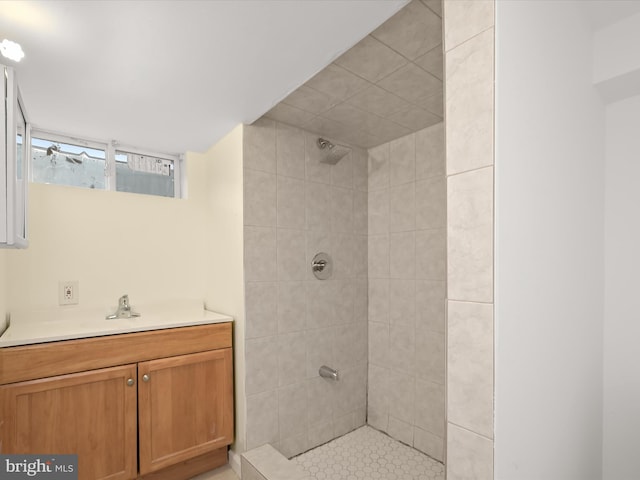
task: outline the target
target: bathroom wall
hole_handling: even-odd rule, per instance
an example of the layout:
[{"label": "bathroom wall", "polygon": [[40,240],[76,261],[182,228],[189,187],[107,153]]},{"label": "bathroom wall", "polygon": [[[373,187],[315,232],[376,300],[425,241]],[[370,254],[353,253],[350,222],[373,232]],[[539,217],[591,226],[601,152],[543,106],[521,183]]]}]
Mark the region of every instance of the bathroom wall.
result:
[{"label": "bathroom wall", "polygon": [[439,460],[444,459],[445,399],[445,301],[446,277],[446,195],[444,141],[444,125],[441,123],[369,150],[368,182],[369,282],[369,344],[368,423],[397,439],[422,451]]},{"label": "bathroom wall", "polygon": [[[447,440],[446,468],[448,480],[489,480],[494,478],[493,459],[494,418],[493,413],[494,372],[493,285],[493,219],[494,61],[494,0],[457,1],[445,0],[444,5],[446,160],[447,183]],[[509,479],[523,479],[516,474]]]},{"label": "bathroom wall", "polygon": [[203,298],[205,285],[202,261],[205,255],[205,231],[203,194],[205,187],[204,164],[188,155],[186,163],[189,187],[189,198],[180,200],[151,196],[31,183],[29,187],[29,249],[5,251],[7,276],[6,301],[8,310],[42,308],[58,308],[58,281],[78,280],[80,304],[66,309],[94,307],[108,310],[115,307],[120,296],[129,293],[133,305],[178,298]]},{"label": "bathroom wall", "polygon": [[[526,479],[581,480],[602,478],[602,417],[604,250],[604,107],[592,83],[592,30],[582,11],[585,2],[518,2],[497,2],[496,61],[496,321],[495,478],[501,480]],[[615,475],[612,479],[634,478]]]},{"label": "bathroom wall", "polygon": [[[206,295],[205,293],[206,308],[233,316],[234,320],[234,356],[235,440],[232,447],[234,452],[240,454],[245,450],[246,434],[245,355],[244,349],[245,317],[243,255],[243,126],[239,125],[200,157],[206,166],[205,177],[207,186],[204,200],[206,211],[205,233],[206,245],[206,255],[200,267],[205,271]],[[231,453],[230,460],[235,471],[239,470],[239,458]]]},{"label": "bathroom wall", "polygon": [[[244,163],[244,257],[246,308],[246,338],[247,450],[269,442],[287,456],[294,455],[349,431],[365,423],[367,352],[367,152],[355,149],[334,166],[320,163],[320,152],[316,146],[317,136],[267,119],[262,119],[245,129],[243,149]],[[311,272],[310,263],[314,254],[321,251],[329,253],[334,261],[333,278],[323,281],[317,280]],[[324,364],[340,370],[341,381],[333,383],[318,376],[318,368]]]},{"label": "bathroom wall", "polygon": [[637,160],[640,154],[640,140],[637,134],[637,127],[640,123],[640,95],[608,105],[606,109],[605,217],[605,273],[603,423],[603,479],[608,480],[640,477],[640,460],[634,448],[640,441],[640,385],[637,380],[640,376],[640,366],[637,360],[638,345],[640,341],[640,326],[637,321],[640,304],[637,292],[640,257],[638,250],[640,243],[640,223],[637,213],[637,207],[640,203],[640,190],[637,185],[640,174],[640,165]]}]

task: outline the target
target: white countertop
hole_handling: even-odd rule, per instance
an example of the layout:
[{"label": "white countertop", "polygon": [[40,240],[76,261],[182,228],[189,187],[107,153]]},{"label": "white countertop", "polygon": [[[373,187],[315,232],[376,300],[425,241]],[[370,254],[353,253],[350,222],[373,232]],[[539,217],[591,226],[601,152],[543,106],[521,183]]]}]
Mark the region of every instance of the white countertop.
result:
[{"label": "white countertop", "polygon": [[141,313],[140,317],[106,320],[105,316],[113,312],[100,309],[64,308],[59,309],[12,313],[9,326],[0,337],[0,347],[5,347],[74,339],[188,326],[228,322],[234,320],[229,316],[204,309],[201,301],[181,301],[157,305],[137,306],[132,303],[132,310]]}]

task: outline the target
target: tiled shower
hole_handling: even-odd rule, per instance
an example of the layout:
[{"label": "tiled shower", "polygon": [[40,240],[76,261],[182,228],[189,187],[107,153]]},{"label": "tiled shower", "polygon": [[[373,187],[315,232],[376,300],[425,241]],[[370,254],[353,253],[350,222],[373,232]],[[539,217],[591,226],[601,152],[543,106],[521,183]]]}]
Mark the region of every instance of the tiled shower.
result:
[{"label": "tiled shower", "polygon": [[[444,439],[444,315],[446,250],[445,237],[446,202],[444,167],[444,129],[441,123],[366,151],[355,147],[334,166],[321,163],[317,135],[265,118],[244,129],[244,160],[247,435],[248,450],[269,442],[289,458],[364,425],[367,419],[370,425],[442,461]],[[317,252],[328,252],[334,259],[334,273],[330,280],[317,280],[311,273],[311,260]],[[317,375],[321,364],[340,370],[340,380],[334,383]]]},{"label": "tiled shower", "polygon": [[[444,15],[439,0],[414,0],[391,19],[395,29],[385,24],[360,43],[360,53],[369,59],[345,55],[314,77],[312,87],[302,86],[270,111],[265,119],[245,129],[245,173],[252,168],[279,177],[276,143],[271,143],[275,130],[293,124],[321,132],[343,144],[361,144],[367,152],[353,148],[352,159],[352,205],[347,202],[347,211],[337,211],[345,192],[326,187],[348,187],[333,183],[334,175],[311,160],[314,136],[296,129],[305,138],[304,176],[298,164],[298,179],[305,179],[305,227],[318,240],[316,246],[329,247],[337,224],[345,224],[351,215],[355,236],[358,242],[350,268],[367,269],[363,276],[353,273],[353,324],[363,319],[365,342],[353,344],[355,356],[366,355],[350,405],[355,407],[353,416],[333,407],[348,396],[333,385],[324,398],[323,427],[312,428],[318,391],[308,387],[327,387],[305,360],[306,373],[312,377],[288,386],[282,397],[272,367],[277,367],[278,326],[282,312],[291,310],[280,306],[282,294],[304,312],[306,326],[318,308],[331,309],[318,296],[309,296],[311,285],[288,294],[263,284],[260,294],[271,302],[253,303],[247,278],[247,329],[252,328],[251,312],[275,312],[268,335],[247,339],[247,448],[270,441],[288,457],[365,422],[446,463],[447,479],[493,479],[493,95],[494,94],[494,0],[445,1]],[[253,250],[263,248],[285,254],[275,227],[245,226],[245,269],[276,271],[281,259],[261,262],[262,254]],[[325,341],[324,358],[331,358],[340,347],[319,334],[320,328],[305,331],[306,359],[312,358]],[[424,6],[444,20],[443,45],[425,47],[434,37],[419,37],[433,18]],[[395,57],[376,40],[410,61],[392,74],[369,62],[376,58]],[[343,220],[323,219],[324,232],[312,223],[319,220],[315,210],[307,204],[323,195],[324,215],[340,215]],[[443,104],[432,77],[428,83],[420,69],[446,84],[444,104],[447,115],[432,106]],[[291,385],[297,385],[298,410],[289,408]],[[337,94],[349,97],[341,103],[327,106],[321,102]],[[335,285],[321,288],[327,298],[339,293]],[[276,222],[278,221],[279,193],[264,187],[276,199]],[[389,122],[401,119],[408,124],[389,129]],[[340,325],[337,317],[326,331],[335,333]],[[431,48],[420,56],[410,48]],[[269,137],[266,161],[262,139]],[[333,168],[347,169],[345,158]],[[300,390],[307,387],[307,405]],[[431,113],[445,122],[434,122]],[[347,132],[345,123],[356,127]]]}]

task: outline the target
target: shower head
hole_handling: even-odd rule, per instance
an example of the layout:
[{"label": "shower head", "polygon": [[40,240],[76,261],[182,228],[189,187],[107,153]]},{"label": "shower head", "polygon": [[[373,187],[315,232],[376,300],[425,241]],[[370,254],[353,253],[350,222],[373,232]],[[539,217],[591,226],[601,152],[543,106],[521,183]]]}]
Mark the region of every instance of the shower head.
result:
[{"label": "shower head", "polygon": [[323,138],[318,138],[317,143],[318,148],[324,153],[320,161],[320,162],[332,165],[336,165],[343,157],[350,153],[351,149],[347,147],[339,145],[335,145],[329,141]]}]

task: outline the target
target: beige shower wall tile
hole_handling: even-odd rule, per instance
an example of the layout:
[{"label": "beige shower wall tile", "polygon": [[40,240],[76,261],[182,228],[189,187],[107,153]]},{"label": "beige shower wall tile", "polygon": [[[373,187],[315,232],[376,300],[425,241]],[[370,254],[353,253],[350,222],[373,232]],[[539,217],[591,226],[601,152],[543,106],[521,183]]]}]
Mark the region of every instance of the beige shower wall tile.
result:
[{"label": "beige shower wall tile", "polygon": [[427,72],[413,63],[409,63],[377,83],[379,86],[411,103],[420,105],[425,99],[434,95],[441,91],[443,87],[443,81]]},{"label": "beige shower wall tile", "polygon": [[478,34],[495,25],[495,0],[444,0],[444,28],[445,50],[447,52]]},{"label": "beige shower wall tile", "polygon": [[437,384],[444,385],[445,381],[446,343],[444,334],[417,327],[415,330],[415,348],[416,352],[415,361],[415,369],[417,378]]},{"label": "beige shower wall tile", "polygon": [[447,233],[445,229],[418,230],[415,234],[415,278],[422,280],[434,280],[443,281],[447,279],[446,267],[447,263],[446,259],[447,247]]},{"label": "beige shower wall tile", "polygon": [[[277,160],[277,172],[279,176],[284,176],[293,177],[301,179],[305,179],[305,136],[302,130],[282,124],[277,124],[276,148]],[[303,122],[295,122],[294,126]]]},{"label": "beige shower wall tile", "polygon": [[252,449],[260,446],[266,443],[273,443],[277,442],[279,438],[278,421],[278,401],[277,390],[272,390],[254,395],[248,395],[247,400],[247,449]]},{"label": "beige shower wall tile", "polygon": [[411,105],[404,100],[375,85],[371,85],[370,87],[350,98],[347,103],[356,107],[373,113],[380,116],[389,116],[404,111]]},{"label": "beige shower wall tile", "polygon": [[445,315],[446,281],[416,280],[416,328],[420,328],[440,333],[445,333]]},{"label": "beige shower wall tile", "polygon": [[389,235],[389,252],[390,278],[398,278],[411,279],[416,278],[416,233],[410,230],[409,232],[393,233]]},{"label": "beige shower wall tile", "polygon": [[414,448],[424,453],[441,462],[444,460],[444,439],[435,435],[430,432],[421,429],[417,427],[414,427]]},{"label": "beige shower wall tile", "polygon": [[383,43],[377,40],[371,36],[367,36],[337,59],[334,63],[371,82],[375,82],[391,73],[395,70],[406,64],[407,60]]},{"label": "beige shower wall tile", "polygon": [[391,120],[413,131],[431,126],[442,121],[442,116],[439,116],[431,112],[413,105],[409,105],[407,109],[396,114],[388,116]]},{"label": "beige shower wall tile", "polygon": [[345,69],[335,64],[330,64],[307,82],[306,86],[310,87],[315,90],[337,99],[343,100],[352,96],[368,86],[368,82]]},{"label": "beige shower wall tile", "polygon": [[368,151],[368,190],[371,191],[378,189],[387,188],[390,186],[390,148],[388,143],[385,143]]},{"label": "beige shower wall tile", "polygon": [[278,370],[279,386],[283,386],[304,381],[306,378],[306,340],[304,332],[293,332],[295,333],[281,334],[278,335]]},{"label": "beige shower wall tile", "polygon": [[315,115],[311,113],[291,106],[284,103],[278,103],[270,110],[265,115],[266,118],[290,125],[301,125],[306,123],[313,119]]},{"label": "beige shower wall tile", "polygon": [[399,186],[391,187],[389,191],[389,232],[404,232],[416,230],[416,201],[415,182],[410,182]]},{"label": "beige shower wall tile", "polygon": [[415,180],[415,136],[412,134],[391,141],[389,145],[390,155],[390,184],[392,187],[405,184]]},{"label": "beige shower wall tile", "polygon": [[442,9],[442,0],[421,0],[423,4],[424,4],[428,7],[435,13],[439,16],[442,17],[443,12]]},{"label": "beige shower wall tile", "polygon": [[493,308],[491,304],[468,303],[448,301],[447,371],[448,420],[456,424],[489,438],[493,438],[493,380],[494,376],[493,353]]},{"label": "beige shower wall tile", "polygon": [[276,122],[270,119],[262,118],[252,124],[245,127],[243,133],[243,154],[244,168],[248,168],[272,173],[276,173]]},{"label": "beige shower wall tile", "polygon": [[276,175],[256,170],[248,169],[244,169],[244,225],[269,226],[276,226]]},{"label": "beige shower wall tile", "polygon": [[414,0],[402,9],[372,33],[372,35],[409,59],[413,60],[430,50],[441,42],[442,32],[442,22],[439,16],[418,0]]},{"label": "beige shower wall tile", "polygon": [[402,421],[409,423],[413,423],[415,414],[415,381],[413,376],[395,371],[390,371],[388,375],[389,414]]},{"label": "beige shower wall tile", "polygon": [[432,96],[427,98],[421,103],[421,107],[432,113],[441,117],[445,116],[444,115],[444,97],[443,92],[439,92]]},{"label": "beige shower wall tile", "polygon": [[277,282],[247,282],[245,285],[245,316],[246,330],[245,337],[246,339],[275,335],[278,329],[277,316]]},{"label": "beige shower wall tile", "polygon": [[390,244],[389,235],[370,235],[368,241],[368,273],[370,279],[380,278],[389,278],[390,274]]},{"label": "beige shower wall tile", "polygon": [[494,30],[490,29],[477,36],[446,54],[446,72],[447,84],[445,105],[446,111],[446,124],[447,140],[446,144],[447,164],[447,174],[453,174],[486,166],[493,164],[494,116]]},{"label": "beige shower wall tile", "polygon": [[278,175],[277,180],[277,192],[276,196],[277,200],[277,227],[283,227],[304,229],[306,225],[305,216],[305,184],[304,180]]},{"label": "beige shower wall tile", "polygon": [[447,441],[446,476],[447,480],[493,480],[493,441],[457,426],[449,422],[447,432]]},{"label": "beige shower wall tile", "polygon": [[389,417],[388,433],[391,437],[409,446],[413,446],[413,438],[414,428],[412,424],[402,421],[392,416]]},{"label": "beige shower wall tile", "polygon": [[419,399],[416,403],[416,417],[415,422],[416,426],[437,436],[443,439],[445,432],[445,390],[443,385],[419,380],[416,380],[416,399]]},{"label": "beige shower wall tile", "polygon": [[444,79],[444,58],[442,44],[439,45],[415,60],[415,63],[422,68],[433,75],[442,80]]},{"label": "beige shower wall tile", "polygon": [[415,210],[416,216],[415,225],[417,229],[425,229],[442,228],[446,227],[446,177],[440,176],[418,181],[415,185]]},{"label": "beige shower wall tile", "polygon": [[273,274],[276,270],[276,229],[272,227],[250,226],[245,226],[244,231],[244,255],[245,281],[271,281],[275,278]]},{"label": "beige shower wall tile", "polygon": [[391,279],[389,282],[389,319],[390,323],[412,328],[415,324],[416,314],[416,281],[412,279]]},{"label": "beige shower wall tile", "polygon": [[368,318],[370,322],[375,322],[388,324],[390,320],[390,312],[389,308],[390,304],[390,280],[387,278],[375,279],[377,278],[370,278],[368,282]]},{"label": "beige shower wall tile", "polygon": [[325,111],[332,106],[336,104],[339,101],[332,96],[313,89],[305,85],[302,85],[283,100],[283,103],[313,114],[319,114]]},{"label": "beige shower wall tile", "polygon": [[416,148],[415,152],[416,156],[416,180],[445,175],[446,171],[445,158],[445,142],[444,123],[442,122],[419,131],[415,133]]},{"label": "beige shower wall tile", "polygon": [[393,370],[407,374],[413,378],[415,371],[416,341],[415,333],[413,325],[396,324],[390,324],[389,347],[390,354],[389,357],[389,367]]},{"label": "beige shower wall tile", "polygon": [[447,233],[448,243],[448,299],[491,303],[493,299],[493,167],[488,167],[478,170],[448,177],[447,201],[448,223]]},{"label": "beige shower wall tile", "polygon": [[276,385],[277,381],[274,377],[274,372],[278,372],[278,343],[277,336],[271,336],[253,339],[247,339],[245,343],[246,375],[246,389],[247,395],[264,392],[271,389]]}]

